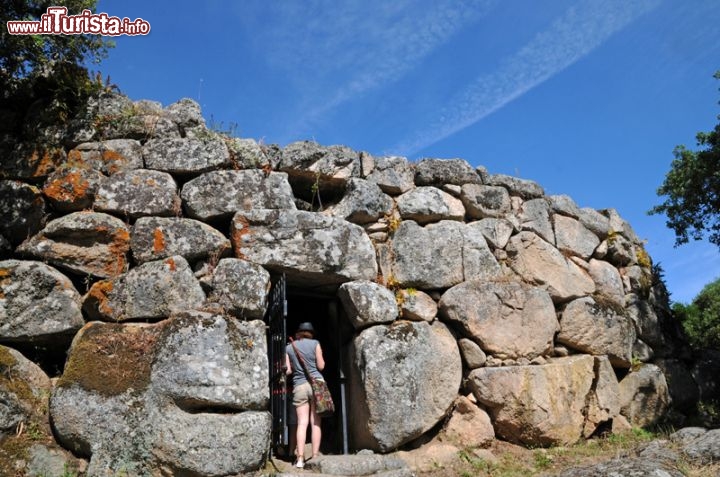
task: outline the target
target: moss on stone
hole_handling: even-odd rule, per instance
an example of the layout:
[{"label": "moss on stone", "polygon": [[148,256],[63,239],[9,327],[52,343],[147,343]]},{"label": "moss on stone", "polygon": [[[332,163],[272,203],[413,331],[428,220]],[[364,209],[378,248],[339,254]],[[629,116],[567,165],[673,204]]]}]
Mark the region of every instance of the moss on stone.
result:
[{"label": "moss on stone", "polygon": [[152,364],[155,354],[158,336],[157,327],[151,326],[91,323],[82,330],[71,350],[70,356],[63,375],[58,382],[58,387],[67,387],[76,384],[86,390],[108,397],[118,395],[131,389],[137,393],[144,391],[149,385]]}]

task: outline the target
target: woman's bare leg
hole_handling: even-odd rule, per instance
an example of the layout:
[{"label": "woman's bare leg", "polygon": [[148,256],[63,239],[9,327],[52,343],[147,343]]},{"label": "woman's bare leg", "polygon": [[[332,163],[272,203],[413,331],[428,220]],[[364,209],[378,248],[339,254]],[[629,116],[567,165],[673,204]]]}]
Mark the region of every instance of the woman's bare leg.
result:
[{"label": "woman's bare leg", "polygon": [[296,456],[305,458],[304,457],[305,446],[307,430],[310,417],[310,407],[309,402],[296,407],[297,417],[296,446]]},{"label": "woman's bare leg", "polygon": [[321,417],[317,414],[314,403],[311,407],[310,418],[311,431],[312,453],[313,458],[319,455],[320,448],[322,435],[321,428]]}]

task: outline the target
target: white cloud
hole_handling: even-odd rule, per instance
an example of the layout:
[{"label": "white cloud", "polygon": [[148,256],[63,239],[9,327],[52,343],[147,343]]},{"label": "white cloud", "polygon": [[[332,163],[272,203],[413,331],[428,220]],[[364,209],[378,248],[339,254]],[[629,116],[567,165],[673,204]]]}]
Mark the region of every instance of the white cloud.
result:
[{"label": "white cloud", "polygon": [[585,0],[569,9],[547,29],[541,32],[515,54],[503,61],[494,72],[481,76],[450,100],[447,107],[440,109],[435,118],[428,121],[428,125],[393,148],[395,154],[410,155],[455,133],[481,120],[555,75],[593,51],[615,33],[659,5],[660,0]]}]

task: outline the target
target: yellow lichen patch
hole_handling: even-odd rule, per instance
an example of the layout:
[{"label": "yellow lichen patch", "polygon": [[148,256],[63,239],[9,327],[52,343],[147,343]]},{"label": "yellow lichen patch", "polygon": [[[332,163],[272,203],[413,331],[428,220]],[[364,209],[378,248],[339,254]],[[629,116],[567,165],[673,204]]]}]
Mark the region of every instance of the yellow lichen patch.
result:
[{"label": "yellow lichen patch", "polygon": [[153,251],[155,254],[159,254],[165,251],[166,244],[164,235],[161,229],[158,227],[153,230]]},{"label": "yellow lichen patch", "polygon": [[48,183],[43,190],[44,194],[49,198],[59,202],[73,202],[79,199],[86,197],[90,183],[82,177],[81,173],[77,171],[73,171],[63,176]]},{"label": "yellow lichen patch", "polygon": [[73,346],[64,373],[58,382],[58,387],[68,387],[75,384],[89,391],[94,391],[104,396],[114,396],[130,390],[141,392],[147,388],[150,378],[151,366],[153,361],[157,339],[157,327],[153,326],[112,324],[97,324],[91,327],[86,327]]},{"label": "yellow lichen patch", "polygon": [[158,185],[157,181],[151,178],[147,178],[146,181],[145,180],[147,186],[152,187],[157,187]]},{"label": "yellow lichen patch", "polygon": [[636,252],[637,262],[641,267],[646,268],[652,268],[652,262],[650,256],[642,246],[636,246]]},{"label": "yellow lichen patch", "polygon": [[112,282],[108,280],[104,280],[94,283],[88,292],[88,303],[92,304],[98,311],[98,312],[107,317],[112,317],[114,312],[113,308],[109,305],[109,295],[113,288]]}]

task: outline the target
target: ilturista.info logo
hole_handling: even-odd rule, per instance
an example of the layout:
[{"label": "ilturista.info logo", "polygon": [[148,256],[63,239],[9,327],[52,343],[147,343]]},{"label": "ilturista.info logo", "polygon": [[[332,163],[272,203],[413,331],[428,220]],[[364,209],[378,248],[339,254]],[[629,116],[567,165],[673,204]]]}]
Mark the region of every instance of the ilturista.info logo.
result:
[{"label": "ilturista.info logo", "polygon": [[89,34],[107,36],[115,36],[126,35],[130,36],[147,35],[151,28],[149,23],[141,18],[133,20],[111,16],[105,13],[94,14],[89,10],[83,10],[79,15],[68,15],[67,7],[49,7],[45,14],[41,15],[40,21],[7,21],[8,33],[12,35],[70,35]]}]

